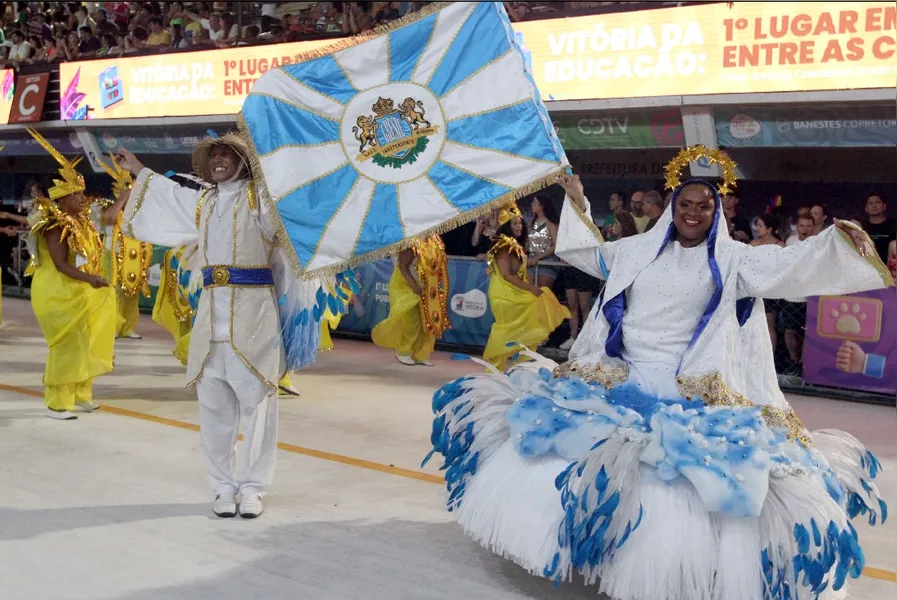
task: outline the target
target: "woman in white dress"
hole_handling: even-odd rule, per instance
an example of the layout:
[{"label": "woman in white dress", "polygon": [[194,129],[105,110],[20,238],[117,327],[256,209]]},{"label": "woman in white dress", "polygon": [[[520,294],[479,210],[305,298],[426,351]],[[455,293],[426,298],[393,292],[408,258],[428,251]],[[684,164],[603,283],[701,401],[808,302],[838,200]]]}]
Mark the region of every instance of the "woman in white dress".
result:
[{"label": "woman in white dress", "polygon": [[861,229],[844,221],[799,246],[753,248],[730,240],[718,191],[708,182],[692,181],[676,188],[671,204],[651,232],[615,242],[602,242],[578,178],[564,175],[558,180],[567,192],[556,253],[573,266],[608,282],[570,354],[571,361],[560,366],[538,355],[508,372],[469,376],[443,386],[434,396],[433,452],[444,455],[449,509],[472,539],[532,572],[561,582],[579,573],[614,600],[796,600],[841,598],[846,577],[858,577],[865,561],[849,519],[863,513],[871,523],[886,519],[886,507],[872,481],[880,464],[855,438],[838,431],[807,432],[778,388],[761,298],[850,293],[885,287],[893,282]]}]

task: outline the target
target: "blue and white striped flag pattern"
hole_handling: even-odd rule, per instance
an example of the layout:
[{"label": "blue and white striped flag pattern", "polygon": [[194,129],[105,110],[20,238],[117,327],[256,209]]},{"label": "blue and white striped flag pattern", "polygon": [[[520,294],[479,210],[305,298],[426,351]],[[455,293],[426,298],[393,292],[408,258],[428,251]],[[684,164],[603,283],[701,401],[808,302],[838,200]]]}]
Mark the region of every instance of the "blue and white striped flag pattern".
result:
[{"label": "blue and white striped flag pattern", "polygon": [[331,53],[267,72],[257,81],[242,108],[240,125],[254,143],[254,166],[261,171],[270,198],[296,253],[300,275],[330,273],[398,251],[416,238],[453,228],[488,210],[545,187],[568,164],[501,2],[458,3],[413,13],[402,26],[359,40],[353,38]]}]

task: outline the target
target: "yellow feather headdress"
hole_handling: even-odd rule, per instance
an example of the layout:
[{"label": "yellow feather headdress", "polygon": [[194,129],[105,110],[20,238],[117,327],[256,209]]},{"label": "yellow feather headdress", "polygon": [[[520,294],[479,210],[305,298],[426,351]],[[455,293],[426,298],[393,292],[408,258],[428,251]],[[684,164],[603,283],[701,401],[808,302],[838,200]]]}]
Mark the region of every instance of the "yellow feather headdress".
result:
[{"label": "yellow feather headdress", "polygon": [[509,222],[515,218],[522,217],[522,215],[519,209],[516,205],[513,204],[500,210],[498,214],[498,218],[499,226],[502,226]]},{"label": "yellow feather headdress", "polygon": [[101,160],[101,165],[106,173],[113,179],[113,193],[116,199],[122,192],[132,189],[133,181],[133,177],[130,172],[122,168],[114,155],[110,153],[111,167]]},{"label": "yellow feather headdress", "polygon": [[32,136],[57,162],[60,166],[59,172],[61,179],[53,179],[53,186],[49,188],[48,193],[51,200],[55,200],[74,193],[83,192],[86,188],[84,178],[78,172],[76,168],[81,159],[80,157],[73,161],[69,161],[40,134],[32,128],[26,129]]}]

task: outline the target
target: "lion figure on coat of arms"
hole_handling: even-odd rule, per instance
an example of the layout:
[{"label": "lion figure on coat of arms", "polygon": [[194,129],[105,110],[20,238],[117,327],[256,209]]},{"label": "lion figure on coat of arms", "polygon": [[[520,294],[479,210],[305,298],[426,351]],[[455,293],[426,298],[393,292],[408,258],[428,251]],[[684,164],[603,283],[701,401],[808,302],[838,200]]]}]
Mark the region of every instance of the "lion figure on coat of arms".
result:
[{"label": "lion figure on coat of arms", "polygon": [[409,97],[402,102],[400,110],[402,115],[416,131],[422,123],[426,127],[430,127],[431,123],[425,119],[425,112],[422,101],[415,101],[413,98]]},{"label": "lion figure on coat of arms", "polygon": [[357,118],[357,126],[352,127],[352,131],[355,136],[356,140],[360,142],[360,147],[359,152],[364,152],[365,148],[369,143],[371,147],[379,146],[378,141],[376,136],[378,125],[375,119],[371,117],[362,115]]}]

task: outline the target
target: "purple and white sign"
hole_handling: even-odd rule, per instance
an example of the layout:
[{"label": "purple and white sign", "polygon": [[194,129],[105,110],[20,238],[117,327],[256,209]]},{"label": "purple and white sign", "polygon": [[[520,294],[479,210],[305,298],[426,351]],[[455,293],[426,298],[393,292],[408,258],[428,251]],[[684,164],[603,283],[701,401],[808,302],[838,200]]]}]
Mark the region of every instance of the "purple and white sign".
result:
[{"label": "purple and white sign", "polygon": [[806,331],[804,346],[804,380],[809,383],[826,386],[853,389],[893,395],[897,392],[897,289],[892,288],[852,295],[812,297],[808,299]]}]

